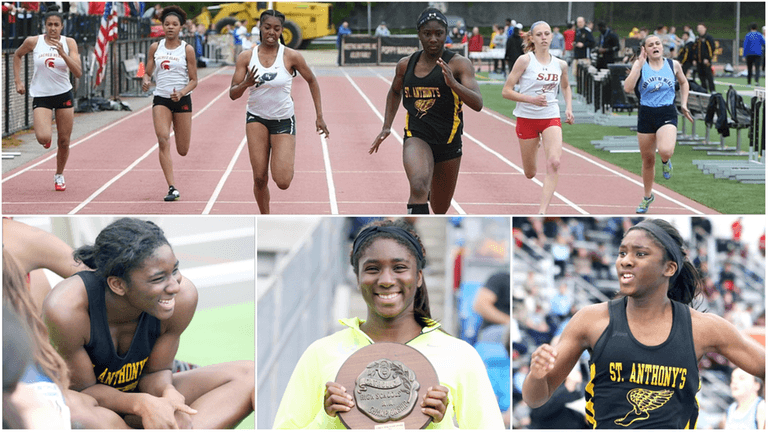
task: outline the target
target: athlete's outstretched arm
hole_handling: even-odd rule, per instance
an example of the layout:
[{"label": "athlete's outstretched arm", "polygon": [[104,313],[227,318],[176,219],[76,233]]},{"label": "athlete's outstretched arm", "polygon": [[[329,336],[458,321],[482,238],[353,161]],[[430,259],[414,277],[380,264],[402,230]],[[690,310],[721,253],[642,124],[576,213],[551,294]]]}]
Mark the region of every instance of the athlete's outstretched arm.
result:
[{"label": "athlete's outstretched arm", "polygon": [[28,53],[33,51],[37,43],[37,38],[42,36],[31,36],[26,38],[19,48],[16,49],[13,59],[13,68],[15,80],[16,91],[20,94],[25,94],[26,90],[25,85],[21,78],[21,60]]},{"label": "athlete's outstretched arm", "polygon": [[765,380],[765,349],[755,341],[747,337],[731,323],[723,318],[710,313],[703,313],[692,310],[692,324],[697,358],[708,352],[716,352],[723,355],[737,366],[752,375]]},{"label": "athlete's outstretched arm", "polygon": [[677,60],[673,60],[674,72],[680,86],[681,106],[681,110],[684,115],[689,121],[693,123],[693,119],[690,111],[687,105],[689,93],[689,84],[680,64]]},{"label": "athlete's outstretched arm", "polygon": [[605,304],[586,306],[574,315],[566,327],[555,347],[545,344],[537,348],[532,355],[531,360],[530,371],[523,384],[523,399],[530,408],[536,408],[547,402],[554,392],[563,382],[578,360],[583,351],[589,347],[588,327],[596,324],[595,314],[596,308],[601,306],[605,309]]},{"label": "athlete's outstretched arm", "polygon": [[574,124],[574,118],[572,110],[572,91],[569,83],[568,76],[568,66],[566,62],[561,60],[560,62],[561,66],[561,90],[563,94],[564,99],[566,103],[566,123],[570,124]]},{"label": "athlete's outstretched arm", "polygon": [[390,135],[392,124],[402,98],[402,94],[404,78],[410,56],[401,59],[396,66],[395,76],[393,80],[390,88],[387,94],[385,112],[383,126],[381,131],[374,141],[369,150],[369,154],[376,153],[381,143]]},{"label": "athlete's outstretched arm", "polygon": [[323,118],[323,114],[320,89],[317,79],[301,54],[297,51],[287,48],[286,49],[291,58],[295,68],[308,83],[311,95],[314,103],[316,114],[316,130],[320,133],[325,134],[327,139],[329,136],[329,132],[326,124]]},{"label": "athlete's outstretched arm", "polygon": [[483,106],[483,101],[479,86],[475,78],[474,68],[469,60],[470,59],[457,55],[450,60],[449,64],[445,63],[442,58],[438,58],[437,63],[441,66],[446,83],[459,97],[461,101],[471,108],[476,111],[480,111]]}]

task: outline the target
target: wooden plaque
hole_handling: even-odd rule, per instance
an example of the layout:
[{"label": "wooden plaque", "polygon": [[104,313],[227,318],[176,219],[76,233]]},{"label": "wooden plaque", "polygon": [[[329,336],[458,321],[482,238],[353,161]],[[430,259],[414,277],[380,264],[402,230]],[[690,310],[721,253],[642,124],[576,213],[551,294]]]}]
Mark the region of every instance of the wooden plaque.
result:
[{"label": "wooden plaque", "polygon": [[421,411],[421,402],[428,388],[439,385],[438,378],[433,366],[425,356],[415,349],[403,344],[382,342],[372,344],[357,351],[344,362],[336,378],[336,382],[344,386],[355,400],[355,407],[348,412],[338,412],[341,422],[349,429],[424,429],[433,419]]}]

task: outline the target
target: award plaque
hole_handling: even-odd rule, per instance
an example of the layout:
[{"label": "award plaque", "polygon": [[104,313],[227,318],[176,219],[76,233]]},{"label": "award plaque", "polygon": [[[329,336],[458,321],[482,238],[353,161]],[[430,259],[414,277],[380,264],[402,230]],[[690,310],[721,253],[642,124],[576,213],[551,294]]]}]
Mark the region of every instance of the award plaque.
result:
[{"label": "award plaque", "polygon": [[344,362],[336,378],[336,382],[344,386],[353,397],[356,405],[348,412],[338,412],[341,421],[348,429],[416,429],[425,428],[433,418],[421,412],[421,402],[429,387],[436,387],[439,383],[436,372],[426,357],[415,349],[403,344],[382,342],[372,344],[357,351]]}]

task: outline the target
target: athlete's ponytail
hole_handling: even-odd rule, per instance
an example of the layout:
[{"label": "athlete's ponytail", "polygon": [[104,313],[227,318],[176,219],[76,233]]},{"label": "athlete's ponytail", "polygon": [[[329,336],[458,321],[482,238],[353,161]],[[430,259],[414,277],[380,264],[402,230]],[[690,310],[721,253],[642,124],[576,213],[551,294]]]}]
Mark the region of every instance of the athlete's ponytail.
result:
[{"label": "athlete's ponytail", "polygon": [[130,218],[122,218],[113,222],[102,230],[98,235],[93,245],[88,245],[78,248],[74,253],[75,260],[81,262],[95,271],[97,275],[105,279],[110,276],[116,276],[129,281],[129,272],[142,264],[144,260],[152,255],[158,247],[169,244],[161,228],[157,227],[153,222]]},{"label": "athlete's ponytail", "polygon": [[669,287],[667,293],[668,298],[691,306],[694,300],[700,293],[702,285],[701,277],[693,265],[687,258],[687,254],[684,248],[684,240],[676,228],[666,221],[661,219],[646,219],[629,229],[628,232],[634,229],[643,229],[655,243],[665,250],[665,260],[676,262],[678,268],[674,276],[670,278]]}]

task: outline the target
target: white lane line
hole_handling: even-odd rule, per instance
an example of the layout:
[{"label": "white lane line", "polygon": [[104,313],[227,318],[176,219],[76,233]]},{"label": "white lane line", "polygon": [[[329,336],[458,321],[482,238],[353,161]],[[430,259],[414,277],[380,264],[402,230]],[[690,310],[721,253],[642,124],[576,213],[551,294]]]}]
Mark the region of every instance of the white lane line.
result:
[{"label": "white lane line", "polygon": [[327,140],[325,136],[321,134],[320,137],[322,147],[325,171],[331,210],[331,214],[335,215],[339,214],[334,181],[333,180],[333,173],[330,160]]},{"label": "white lane line", "polygon": [[[159,148],[159,144],[156,142],[149,150],[117,175],[111,179],[92,194],[85,200],[71,211],[68,214],[72,215],[77,213],[105,190],[130,171],[142,161],[148,157],[155,150]],[[219,99],[229,92],[229,87],[212,100],[202,109],[195,114],[192,118],[193,120],[203,113]],[[174,136],[175,132],[171,132],[170,137]]]},{"label": "white lane line", "polygon": [[[464,131],[464,135],[476,143],[482,148],[495,156],[508,165],[522,174],[524,174],[524,170],[517,166],[502,155],[470,135]],[[587,215],[589,213],[559,193],[555,191],[553,195],[583,215]],[[534,177],[531,181],[543,188],[543,183]]]},{"label": "white lane line", "polygon": [[[152,108],[152,104],[115,122],[96,130],[89,135],[79,140],[74,143],[70,144],[70,149],[71,149],[95,136],[136,116]],[[38,166],[43,163],[53,159],[58,155],[54,151],[53,154],[13,174],[3,178],[2,183],[26,172]],[[207,76],[199,81],[199,83],[219,73],[221,69]]]},{"label": "white lane line", "polygon": [[[365,94],[357,85],[347,73],[346,71],[342,69],[343,74],[347,79],[363,98],[379,119],[382,123],[384,120],[383,116],[373,104],[370,100]],[[452,207],[461,215],[465,215],[467,214],[454,198],[451,202]],[[392,129],[391,134],[395,136],[395,137],[402,146],[403,144],[403,138],[396,132]],[[387,82],[391,85],[391,82],[377,74],[377,76]]]},{"label": "white lane line", "polygon": [[229,163],[224,173],[218,183],[211,197],[207,203],[202,213],[204,215],[209,214],[218,197],[234,167],[234,166],[247,142],[247,135],[242,140],[237,149],[235,153]]},{"label": "white lane line", "polygon": [[[563,151],[578,157],[610,173],[628,181],[638,186],[643,187],[643,183],[632,178],[605,165],[570,149],[563,146]],[[704,213],[664,193],[654,189],[654,194],[666,199],[677,205],[698,215],[703,215]],[[482,112],[502,122],[512,126],[516,126],[516,123],[504,118],[493,112],[485,108],[482,111]]]}]

